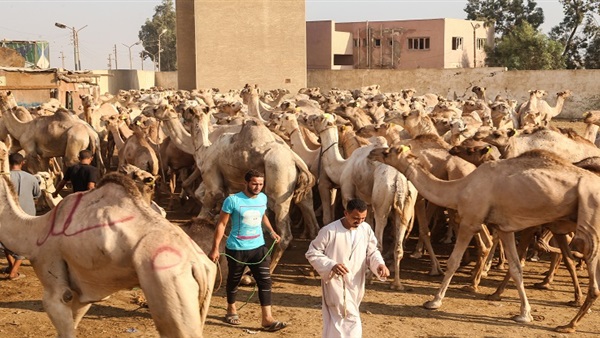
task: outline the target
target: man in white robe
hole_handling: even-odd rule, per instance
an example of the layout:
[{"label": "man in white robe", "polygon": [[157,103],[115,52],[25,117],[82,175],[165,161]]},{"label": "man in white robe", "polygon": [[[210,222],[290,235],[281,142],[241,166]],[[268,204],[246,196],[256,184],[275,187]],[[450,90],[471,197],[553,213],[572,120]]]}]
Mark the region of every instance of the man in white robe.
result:
[{"label": "man in white robe", "polygon": [[371,226],[364,222],[367,212],[367,206],[365,202],[357,198],[348,202],[343,218],[333,222],[322,228],[317,236],[311,243],[305,256],[322,278],[323,301],[322,306],[323,328],[322,338],[358,338],[362,336],[362,327],[359,310],[359,306],[364,296],[367,267],[380,278],[385,278],[389,276],[389,272],[377,247],[377,241]]}]

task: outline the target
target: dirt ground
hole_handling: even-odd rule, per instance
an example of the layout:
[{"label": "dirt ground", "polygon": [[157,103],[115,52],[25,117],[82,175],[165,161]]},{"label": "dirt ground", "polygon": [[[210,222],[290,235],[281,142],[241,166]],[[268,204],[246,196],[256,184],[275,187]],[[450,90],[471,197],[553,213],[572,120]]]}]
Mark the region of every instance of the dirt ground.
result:
[{"label": "dirt ground", "polygon": [[[484,296],[493,292],[504,275],[503,271],[494,270],[482,280],[480,292],[476,294],[460,290],[468,282],[471,265],[460,269],[452,281],[441,309],[433,311],[423,309],[422,304],[431,298],[439,286],[442,277],[428,277],[429,265],[428,255],[418,260],[407,256],[402,260],[401,277],[406,289],[402,292],[389,290],[389,284],[377,281],[369,286],[360,309],[365,337],[568,337],[553,331],[556,326],[568,323],[578,310],[565,304],[573,298],[573,288],[567,272],[563,267],[559,270],[551,290],[542,291],[531,288],[532,284],[540,281],[548,267],[549,256],[542,256],[541,262],[527,262],[523,272],[534,319],[530,324],[516,324],[509,319],[519,312],[518,294],[511,282],[502,301],[487,301]],[[242,325],[233,327],[223,322],[225,299],[224,285],[214,293],[204,332],[205,337],[321,337],[321,292],[319,279],[306,274],[309,266],[304,257],[309,241],[295,239],[274,273],[273,310],[277,319],[290,323],[289,327],[277,333],[260,332],[258,299],[251,286],[242,288],[238,300]],[[21,270],[27,277],[18,281],[0,280],[0,337],[54,337],[56,332],[43,309],[41,301],[42,288],[29,263],[25,262]],[[93,305],[78,327],[78,337],[158,337],[147,308],[142,308],[133,301],[140,293],[140,289],[117,292],[107,301]],[[597,337],[600,333],[600,320],[596,304],[583,320],[573,337]],[[452,249],[452,244],[435,244],[443,265]],[[181,224],[192,216],[179,213],[169,213],[168,218],[176,224]],[[587,292],[588,280],[586,271],[579,271],[581,287]],[[414,234],[408,241],[406,251],[411,253],[417,240]],[[6,259],[1,258],[0,267],[6,266]]]}]

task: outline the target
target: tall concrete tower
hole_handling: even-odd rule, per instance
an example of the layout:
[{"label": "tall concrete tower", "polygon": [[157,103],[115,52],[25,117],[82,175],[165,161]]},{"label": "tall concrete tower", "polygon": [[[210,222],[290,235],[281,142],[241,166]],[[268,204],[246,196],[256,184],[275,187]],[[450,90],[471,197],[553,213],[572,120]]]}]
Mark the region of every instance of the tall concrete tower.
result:
[{"label": "tall concrete tower", "polygon": [[203,0],[176,0],[177,30],[178,84],[180,89],[208,88],[216,87],[224,91],[231,89],[241,89],[246,83],[257,84],[263,89],[286,88],[293,92],[306,86],[306,37],[305,0],[229,0],[225,1]]}]

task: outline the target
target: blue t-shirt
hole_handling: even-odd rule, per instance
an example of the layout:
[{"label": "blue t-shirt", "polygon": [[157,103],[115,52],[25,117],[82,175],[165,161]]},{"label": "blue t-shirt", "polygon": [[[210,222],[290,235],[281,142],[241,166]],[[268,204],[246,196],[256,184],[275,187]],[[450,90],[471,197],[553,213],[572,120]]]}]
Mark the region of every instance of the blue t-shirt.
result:
[{"label": "blue t-shirt", "polygon": [[244,192],[241,192],[228,196],[225,200],[222,207],[223,212],[230,214],[232,228],[226,243],[227,248],[233,250],[249,250],[257,248],[265,244],[262,227],[262,220],[267,208],[267,197],[264,193],[260,193],[254,198],[250,198]]}]

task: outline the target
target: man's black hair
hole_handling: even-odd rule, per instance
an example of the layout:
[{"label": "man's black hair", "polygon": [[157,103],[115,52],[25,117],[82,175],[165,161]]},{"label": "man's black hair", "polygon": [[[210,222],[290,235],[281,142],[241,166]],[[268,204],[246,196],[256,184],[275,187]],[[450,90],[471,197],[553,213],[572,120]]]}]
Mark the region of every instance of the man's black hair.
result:
[{"label": "man's black hair", "polygon": [[360,199],[356,198],[349,201],[348,202],[346,207],[346,211],[350,212],[354,210],[358,210],[360,212],[366,211],[368,206],[367,206],[366,202]]},{"label": "man's black hair", "polygon": [[19,165],[23,164],[24,160],[24,156],[17,152],[9,155],[9,164],[10,166]]},{"label": "man's black hair", "polygon": [[250,182],[250,180],[254,177],[260,177],[264,178],[264,173],[254,169],[250,169],[252,170],[247,171],[244,178],[246,182]]},{"label": "man's black hair", "polygon": [[92,156],[92,152],[88,150],[83,150],[79,152],[79,159],[81,160],[86,159],[90,159],[94,156]]}]

